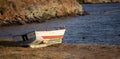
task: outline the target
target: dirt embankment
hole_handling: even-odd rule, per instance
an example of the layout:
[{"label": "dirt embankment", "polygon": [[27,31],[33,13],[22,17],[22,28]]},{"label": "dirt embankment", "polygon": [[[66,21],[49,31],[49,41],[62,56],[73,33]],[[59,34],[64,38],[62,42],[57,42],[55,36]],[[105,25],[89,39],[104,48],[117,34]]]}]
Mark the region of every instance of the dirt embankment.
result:
[{"label": "dirt embankment", "polygon": [[69,44],[65,44],[55,45],[43,48],[32,49],[32,48],[15,47],[12,47],[2,46],[0,43],[0,58],[3,59],[120,59],[120,46],[106,45],[92,45],[78,44],[79,45],[75,44],[73,45]]},{"label": "dirt embankment", "polygon": [[15,24],[23,24],[31,22],[40,22],[46,19],[50,19],[55,17],[59,17],[73,15],[82,15],[82,6],[77,2],[75,1],[77,0],[0,0],[0,25]]}]

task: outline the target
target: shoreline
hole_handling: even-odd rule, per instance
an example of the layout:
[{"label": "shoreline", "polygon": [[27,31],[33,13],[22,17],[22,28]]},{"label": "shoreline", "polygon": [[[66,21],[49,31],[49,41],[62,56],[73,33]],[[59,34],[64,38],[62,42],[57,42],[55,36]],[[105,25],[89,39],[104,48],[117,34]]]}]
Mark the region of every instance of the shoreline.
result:
[{"label": "shoreline", "polygon": [[21,24],[19,23],[7,24],[0,25],[0,27],[4,27],[13,26],[19,26],[28,24],[32,24],[37,23],[35,24],[39,23],[37,24],[44,23],[49,20],[51,20],[51,21],[56,19],[60,19],[64,18],[73,17],[82,16],[89,15],[89,13],[85,11],[82,15],[69,15],[58,17],[53,17],[49,19],[44,20],[40,20],[32,21],[27,23]]}]

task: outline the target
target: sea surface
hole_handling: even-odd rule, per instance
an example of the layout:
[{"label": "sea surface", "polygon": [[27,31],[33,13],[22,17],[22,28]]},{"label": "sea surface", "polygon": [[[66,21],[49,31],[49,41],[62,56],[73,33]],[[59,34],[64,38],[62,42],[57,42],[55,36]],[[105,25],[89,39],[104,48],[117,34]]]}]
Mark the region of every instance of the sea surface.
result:
[{"label": "sea surface", "polygon": [[44,23],[35,23],[23,25],[14,26],[10,26],[0,27],[0,37],[11,37],[13,36],[22,34],[30,32],[36,30],[47,30],[53,28],[61,27],[65,26],[66,30],[65,35],[63,39],[63,43],[72,44],[105,44],[120,45],[120,3],[113,3],[109,4],[84,4],[82,5],[84,10],[88,12],[89,14],[90,15],[81,16],[71,17],[67,17],[56,19],[48,20]]}]

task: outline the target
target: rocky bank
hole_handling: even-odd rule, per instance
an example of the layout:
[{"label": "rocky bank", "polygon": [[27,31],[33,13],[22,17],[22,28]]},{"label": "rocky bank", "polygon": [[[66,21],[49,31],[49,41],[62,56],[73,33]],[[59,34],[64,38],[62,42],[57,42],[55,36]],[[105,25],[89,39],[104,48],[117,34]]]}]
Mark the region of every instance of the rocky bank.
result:
[{"label": "rocky bank", "polygon": [[82,10],[82,6],[75,0],[0,0],[0,26],[2,25],[17,24],[22,24],[34,22],[43,22],[45,20],[57,17],[59,17],[73,15],[81,15],[83,14]]}]

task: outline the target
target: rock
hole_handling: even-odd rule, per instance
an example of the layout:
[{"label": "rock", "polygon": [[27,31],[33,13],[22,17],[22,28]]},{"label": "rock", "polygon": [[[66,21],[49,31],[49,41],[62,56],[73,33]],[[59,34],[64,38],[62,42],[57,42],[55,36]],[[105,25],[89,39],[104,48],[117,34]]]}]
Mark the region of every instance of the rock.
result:
[{"label": "rock", "polygon": [[84,15],[88,15],[90,14],[86,11],[83,12],[83,17]]},{"label": "rock", "polygon": [[17,19],[20,25],[22,25],[26,24],[25,21],[18,17]]},{"label": "rock", "polygon": [[[68,16],[73,14],[74,15],[79,15],[77,14],[81,15],[83,13],[82,6],[75,0],[49,0],[51,1],[47,0],[23,0],[25,1],[21,0],[0,0],[0,18],[3,20],[6,18],[8,18],[10,23],[11,24],[16,23],[14,22],[21,24],[29,23],[39,21],[37,22],[41,22],[42,21],[43,23],[43,20],[51,19],[52,18],[59,17]],[[4,23],[3,22],[2,20],[0,23]],[[13,18],[16,17],[16,19]],[[17,18],[16,16],[17,14]],[[3,3],[4,2],[6,3]],[[42,18],[39,18],[40,17]]]}]

